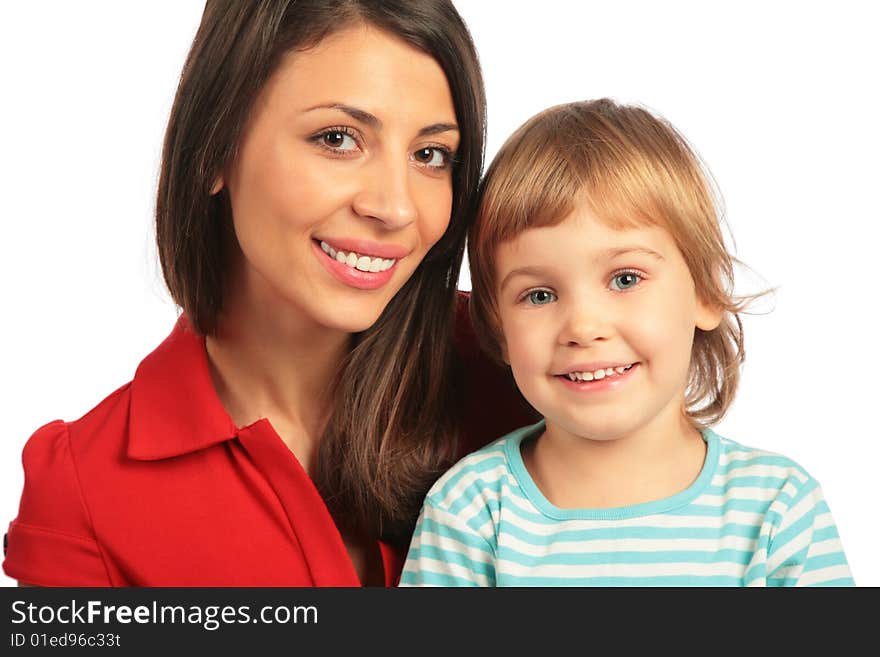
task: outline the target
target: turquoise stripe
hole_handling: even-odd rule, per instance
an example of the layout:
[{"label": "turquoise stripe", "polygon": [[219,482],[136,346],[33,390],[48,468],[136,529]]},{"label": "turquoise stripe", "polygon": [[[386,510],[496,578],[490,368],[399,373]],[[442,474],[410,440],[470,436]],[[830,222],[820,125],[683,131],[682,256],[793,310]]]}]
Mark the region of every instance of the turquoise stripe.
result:
[{"label": "turquoise stripe", "polygon": [[461,566],[474,573],[485,574],[492,569],[492,555],[486,554],[487,561],[485,562],[472,559],[465,553],[459,552],[447,544],[442,549],[431,545],[422,544],[410,553],[409,557],[416,561],[424,559],[432,559],[447,564],[452,564]]},{"label": "turquoise stripe", "polygon": [[813,535],[813,543],[819,543],[828,540],[839,539],[839,535],[835,525],[829,525],[829,526],[816,530]]},{"label": "turquoise stripe", "polygon": [[470,548],[483,552],[489,555],[493,554],[491,546],[485,539],[478,535],[465,533],[430,517],[425,517],[420,527],[416,528],[415,535],[430,534],[446,539],[450,538],[456,540]]},{"label": "turquoise stripe", "polygon": [[480,585],[475,582],[443,573],[438,573],[422,569],[416,573],[406,570],[401,575],[401,584],[405,584],[413,586],[425,585],[430,586],[459,587],[468,586],[476,587]]},{"label": "turquoise stripe", "polygon": [[836,552],[810,557],[808,558],[804,567],[804,573],[828,567],[835,566],[846,565],[847,563],[845,556],[842,552]]},{"label": "turquoise stripe", "polygon": [[[476,532],[480,532],[480,528],[492,522],[492,510],[488,505],[478,506],[478,513],[467,520],[467,525]],[[457,516],[463,512],[468,506],[467,500],[463,499],[457,503],[448,508],[440,507],[442,511],[451,515]]]},{"label": "turquoise stripe", "polygon": [[591,566],[607,564],[622,565],[643,565],[692,563],[696,564],[731,563],[742,565],[748,564],[752,558],[753,552],[728,549],[701,551],[670,550],[666,551],[637,551],[621,550],[601,552],[559,553],[536,556],[528,555],[510,548],[499,548],[498,561],[509,561],[524,567],[533,567],[541,565],[580,566]]},{"label": "turquoise stripe", "polygon": [[643,577],[574,577],[570,578],[538,577],[521,577],[508,574],[499,577],[498,586],[539,586],[624,587],[679,587],[686,586],[723,587],[742,586],[743,582],[741,578],[730,576],[665,576]]},{"label": "turquoise stripe", "polygon": [[764,580],[766,577],[767,571],[765,563],[760,563],[747,570],[744,579],[744,584],[747,585],[751,584],[754,580]]},{"label": "turquoise stripe", "polygon": [[739,511],[763,515],[770,506],[773,501],[760,501],[741,499],[728,499],[720,506],[692,504],[682,508],[669,511],[664,515],[677,516],[717,516],[722,514],[726,511]]},{"label": "turquoise stripe", "polygon": [[[756,455],[748,458],[731,460],[724,464],[719,463],[719,467],[716,473],[727,473],[739,469],[752,466],[772,466],[793,469],[800,474],[803,474],[803,478],[808,478],[807,473],[795,465],[791,460],[784,456],[764,454],[760,455]],[[725,453],[729,454],[731,450],[725,450]]]},{"label": "turquoise stripe", "polygon": [[803,532],[811,532],[814,521],[814,514],[810,508],[796,521],[792,524],[779,532],[773,537],[768,548],[768,558],[778,552],[783,546],[787,545],[798,538]]},{"label": "turquoise stripe", "polygon": [[831,580],[817,582],[809,585],[812,587],[853,587],[856,585],[852,577],[844,577]]},{"label": "turquoise stripe", "polygon": [[481,476],[485,473],[506,465],[503,453],[499,451],[497,455],[475,465],[470,464],[457,470],[453,470],[454,474],[439,487],[435,486],[429,493],[428,497],[436,503],[443,504],[454,488],[461,485],[463,478],[476,476],[475,481],[468,483],[465,489],[473,489],[476,493],[489,483],[482,480]]}]

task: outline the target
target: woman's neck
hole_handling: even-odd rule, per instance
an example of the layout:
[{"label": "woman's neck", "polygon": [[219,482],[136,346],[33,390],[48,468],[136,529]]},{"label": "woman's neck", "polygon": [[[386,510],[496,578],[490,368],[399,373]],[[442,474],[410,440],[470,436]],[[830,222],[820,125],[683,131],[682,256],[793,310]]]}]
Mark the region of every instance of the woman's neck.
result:
[{"label": "woman's neck", "polygon": [[228,296],[215,334],[207,337],[206,344],[213,381],[220,400],[236,425],[242,427],[264,418],[268,419],[281,438],[291,449],[308,473],[313,471],[313,456],[331,409],[332,382],[350,346],[351,334],[319,326],[277,299],[241,285]]}]

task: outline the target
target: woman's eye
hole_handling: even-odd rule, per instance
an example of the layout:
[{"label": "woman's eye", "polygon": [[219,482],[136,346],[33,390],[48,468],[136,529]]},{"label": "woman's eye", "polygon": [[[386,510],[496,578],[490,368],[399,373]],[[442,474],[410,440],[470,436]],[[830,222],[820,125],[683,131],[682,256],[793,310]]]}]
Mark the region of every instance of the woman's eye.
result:
[{"label": "woman's eye", "polygon": [[530,304],[535,305],[545,305],[555,300],[556,296],[547,290],[535,290],[528,293],[527,297],[526,297]]},{"label": "woman's eye", "polygon": [[620,291],[634,287],[642,280],[641,276],[633,272],[623,272],[614,276],[611,281],[611,288]]},{"label": "woman's eye", "polygon": [[444,169],[448,167],[451,160],[451,156],[449,151],[445,149],[437,147],[427,147],[415,151],[414,156],[415,160],[428,167],[436,169]]},{"label": "woman's eye", "polygon": [[331,130],[321,134],[322,143],[329,148],[336,150],[350,151],[357,148],[357,144],[355,140],[351,135],[339,130]]}]

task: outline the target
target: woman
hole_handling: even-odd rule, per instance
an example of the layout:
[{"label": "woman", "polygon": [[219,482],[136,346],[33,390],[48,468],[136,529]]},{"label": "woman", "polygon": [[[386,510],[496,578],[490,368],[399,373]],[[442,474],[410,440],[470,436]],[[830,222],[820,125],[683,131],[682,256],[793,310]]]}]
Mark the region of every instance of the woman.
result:
[{"label": "woman", "polygon": [[[484,97],[477,59],[467,30],[448,0],[317,0],[290,2],[255,0],[247,2],[208,2],[182,75],[166,134],[157,200],[157,238],[165,282],[184,312],[168,339],[141,362],[133,379],[76,422],[53,421],[36,432],[24,449],[26,480],[18,517],[10,526],[4,571],[21,582],[36,585],[392,585],[423,495],[436,476],[459,454],[528,421],[528,410],[500,375],[481,362],[455,289],[469,214],[483,159]],[[489,424],[498,413],[478,413],[488,391],[515,406],[505,422]]]}]

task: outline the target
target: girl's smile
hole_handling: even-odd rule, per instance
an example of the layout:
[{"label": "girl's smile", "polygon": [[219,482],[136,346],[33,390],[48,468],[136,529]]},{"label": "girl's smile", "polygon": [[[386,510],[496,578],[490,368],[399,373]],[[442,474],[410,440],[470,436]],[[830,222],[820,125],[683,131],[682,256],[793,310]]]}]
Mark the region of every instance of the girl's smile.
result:
[{"label": "girl's smile", "polygon": [[565,388],[576,393],[591,394],[621,390],[634,375],[639,366],[638,362],[626,364],[576,367],[562,374],[554,375]]}]

